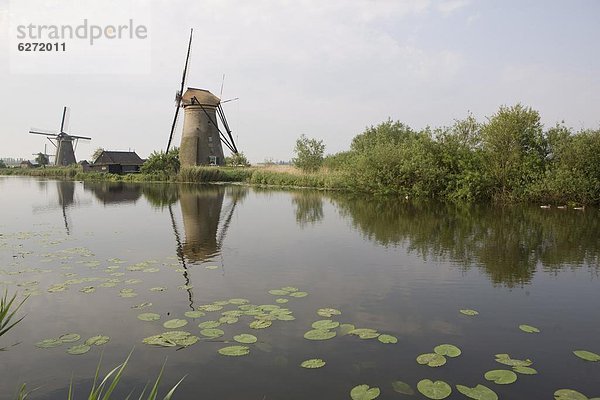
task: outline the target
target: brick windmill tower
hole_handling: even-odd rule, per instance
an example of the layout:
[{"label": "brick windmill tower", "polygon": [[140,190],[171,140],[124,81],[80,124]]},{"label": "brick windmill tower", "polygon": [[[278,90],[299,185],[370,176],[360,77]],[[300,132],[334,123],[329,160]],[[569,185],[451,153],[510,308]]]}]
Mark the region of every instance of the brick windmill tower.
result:
[{"label": "brick windmill tower", "polygon": [[[166,151],[169,151],[178,117],[180,108],[184,108],[184,122],[179,155],[181,166],[214,165],[224,165],[223,143],[234,155],[238,153],[235,143],[221,104],[221,99],[207,90],[188,87],[184,94],[185,83],[191,47],[193,30],[191,30],[185,64],[180,89],[176,95],[176,110]],[[220,120],[221,125],[226,134],[220,129],[217,120]]]}]

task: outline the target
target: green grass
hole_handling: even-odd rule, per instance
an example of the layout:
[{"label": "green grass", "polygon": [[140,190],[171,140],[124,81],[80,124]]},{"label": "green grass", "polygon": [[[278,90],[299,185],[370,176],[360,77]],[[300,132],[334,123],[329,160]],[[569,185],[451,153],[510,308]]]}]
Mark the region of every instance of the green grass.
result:
[{"label": "green grass", "polygon": [[15,305],[15,301],[17,294],[15,293],[9,300],[6,289],[2,298],[0,298],[0,337],[6,333],[10,330],[24,318],[24,316],[16,320],[12,320],[15,318],[15,314],[27,299],[27,296],[19,303]]},{"label": "green grass", "polygon": [[[118,365],[111,370],[100,380],[100,370],[102,362],[102,356],[96,368],[92,386],[87,396],[87,400],[109,400],[114,398],[113,394],[122,379],[125,369],[129,362],[132,353],[131,351],[124,362]],[[164,363],[157,377],[147,393],[148,387],[147,384],[136,398],[139,400],[155,400],[159,398],[159,387],[164,370]],[[26,384],[22,384],[19,389],[16,396],[16,400],[26,400],[31,392],[40,388],[27,391]],[[184,375],[162,398],[162,400],[171,400],[175,391],[185,377]],[[66,399],[71,400],[76,399],[72,380],[69,386]],[[126,400],[133,399],[133,389],[125,399]]]}]

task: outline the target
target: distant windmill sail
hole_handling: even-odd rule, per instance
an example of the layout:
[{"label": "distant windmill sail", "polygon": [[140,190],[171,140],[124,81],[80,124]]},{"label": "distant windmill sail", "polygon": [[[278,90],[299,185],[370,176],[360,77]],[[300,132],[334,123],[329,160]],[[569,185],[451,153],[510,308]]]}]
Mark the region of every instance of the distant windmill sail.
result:
[{"label": "distant windmill sail", "polygon": [[176,109],[169,137],[168,143],[166,148],[166,152],[168,152],[170,148],[172,140],[178,117],[179,111],[180,106],[181,106],[183,91],[184,90],[186,77],[191,48],[193,32],[193,29],[190,30],[190,35],[185,63],[182,78],[180,90],[176,93]]},{"label": "distant windmill sail", "polygon": [[65,166],[77,163],[76,162],[73,145],[73,141],[76,141],[76,146],[79,139],[86,140],[91,140],[91,138],[82,136],[70,135],[65,132],[68,126],[69,114],[68,108],[64,106],[60,130],[58,133],[53,133],[49,131],[34,130],[30,130],[29,133],[34,134],[47,136],[50,141],[56,148],[55,165],[60,166]]}]

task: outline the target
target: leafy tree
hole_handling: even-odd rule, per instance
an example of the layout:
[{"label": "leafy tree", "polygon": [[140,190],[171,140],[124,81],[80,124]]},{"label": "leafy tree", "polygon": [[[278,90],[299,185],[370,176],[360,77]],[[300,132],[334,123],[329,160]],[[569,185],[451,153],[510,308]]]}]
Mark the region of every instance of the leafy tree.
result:
[{"label": "leafy tree", "polygon": [[312,172],[316,171],[321,167],[323,163],[325,146],[322,140],[318,140],[313,138],[308,138],[303,134],[296,140],[296,144],[294,150],[296,156],[292,161],[297,167],[306,172]]},{"label": "leafy tree", "polygon": [[250,164],[243,152],[240,152],[236,154],[233,154],[229,157],[225,157],[225,164],[228,166],[242,166],[246,167],[251,165]]},{"label": "leafy tree", "polygon": [[393,122],[390,118],[387,121],[374,127],[372,126],[366,129],[363,133],[356,136],[352,141],[351,146],[351,150],[359,153],[367,151],[380,144],[387,145],[397,144],[415,136],[415,132],[408,126],[398,121]]},{"label": "leafy tree", "polygon": [[162,151],[154,151],[148,158],[141,167],[140,172],[145,173],[160,173],[175,174],[180,170],[179,151],[178,147],[172,149],[166,153]]},{"label": "leafy tree", "polygon": [[1,158],[0,160],[0,168],[7,168],[7,167],[5,163]]},{"label": "leafy tree", "polygon": [[92,163],[94,163],[101,154],[105,151],[102,147],[98,147],[93,153],[91,157]]},{"label": "leafy tree", "polygon": [[38,153],[35,159],[36,163],[43,167],[44,167],[49,164],[49,157],[46,155],[40,152],[41,153]]},{"label": "leafy tree", "polygon": [[502,198],[521,198],[525,193],[528,185],[533,183],[542,177],[545,165],[546,155],[546,147],[539,113],[529,107],[518,104],[511,107],[502,106],[489,120],[482,128],[481,132],[485,163],[486,168],[492,179],[498,195]]}]

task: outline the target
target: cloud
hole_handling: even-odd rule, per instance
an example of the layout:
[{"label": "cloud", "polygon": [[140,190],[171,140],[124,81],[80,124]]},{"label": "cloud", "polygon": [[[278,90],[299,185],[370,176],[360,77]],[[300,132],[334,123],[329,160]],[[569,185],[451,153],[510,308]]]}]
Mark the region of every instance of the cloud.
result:
[{"label": "cloud", "polygon": [[470,4],[470,0],[446,0],[438,2],[436,9],[444,15],[447,16],[458,10],[467,6]]}]

